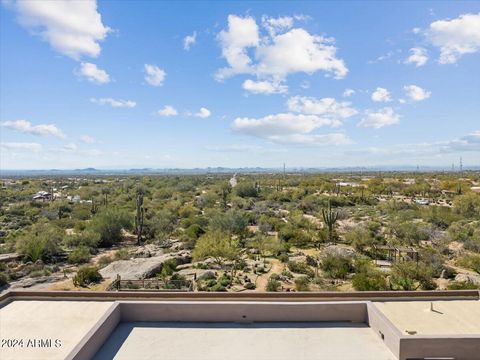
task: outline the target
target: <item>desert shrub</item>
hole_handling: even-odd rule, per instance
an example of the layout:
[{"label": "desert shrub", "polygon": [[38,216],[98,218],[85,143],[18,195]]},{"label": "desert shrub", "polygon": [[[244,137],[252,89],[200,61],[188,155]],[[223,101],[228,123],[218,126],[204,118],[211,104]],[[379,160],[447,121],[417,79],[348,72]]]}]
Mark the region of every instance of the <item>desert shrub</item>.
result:
[{"label": "desert shrub", "polygon": [[2,272],[0,272],[0,287],[1,287],[8,284],[8,278],[7,274],[6,274]]},{"label": "desert shrub", "polygon": [[309,278],[306,276],[302,276],[295,279],[295,289],[298,291],[309,291]]},{"label": "desert shrub", "polygon": [[131,220],[129,215],[124,212],[120,211],[112,210],[108,210],[95,216],[91,222],[91,230],[96,233],[99,234],[100,238],[99,246],[104,247],[109,247],[113,245],[118,243],[122,238],[122,228],[131,228]]},{"label": "desert shrub", "polygon": [[477,272],[478,273],[480,273],[480,255],[478,254],[469,254],[471,255],[466,255],[461,257],[457,259],[457,265],[471,269]]},{"label": "desert shrub", "polygon": [[449,283],[447,287],[448,290],[462,290],[477,289],[480,287],[479,286],[473,283],[469,282],[464,282],[454,281],[450,283]]},{"label": "desert shrub", "polygon": [[16,241],[16,249],[19,254],[23,255],[25,260],[34,262],[40,259],[46,262],[50,262],[60,251],[60,244],[62,240],[62,232],[61,230],[46,223],[37,223],[30,230],[20,236]]},{"label": "desert shrub", "polygon": [[452,223],[458,219],[458,215],[454,214],[451,209],[452,208],[441,206],[429,206],[425,212],[424,219],[439,228],[444,230],[448,228]]},{"label": "desert shrub", "polygon": [[92,249],[97,249],[100,239],[100,235],[96,233],[89,231],[83,231],[82,233],[70,235],[65,237],[63,242],[67,247],[72,248],[83,246]]},{"label": "desert shrub", "polygon": [[294,261],[289,261],[287,265],[290,271],[294,272],[295,273],[304,274],[311,278],[314,276],[314,271],[305,263],[298,262]]},{"label": "desert shrub", "polygon": [[411,245],[416,245],[421,241],[429,239],[430,229],[428,225],[420,223],[413,221],[398,221],[390,224],[390,231],[401,243]]},{"label": "desert shrub", "polygon": [[242,211],[238,210],[230,210],[225,213],[217,213],[213,215],[210,221],[209,225],[211,230],[220,232],[240,235],[244,233],[246,229],[248,223],[247,219],[245,215]]},{"label": "desert shrub", "polygon": [[357,251],[364,252],[367,248],[372,246],[378,243],[377,239],[375,237],[373,232],[365,228],[361,227],[358,227],[345,234],[345,238],[347,242],[353,246]]},{"label": "desert shrub", "polygon": [[177,263],[176,259],[172,258],[165,261],[163,264],[161,271],[158,276],[159,277],[162,279],[167,278],[165,277],[170,276],[175,272],[177,264]]},{"label": "desert shrub", "polygon": [[383,291],[388,290],[388,288],[385,274],[371,265],[366,261],[360,264],[356,264],[356,272],[352,279],[352,284],[355,289],[359,291]]},{"label": "desert shrub", "polygon": [[76,248],[69,254],[68,258],[68,262],[74,264],[80,264],[87,263],[90,261],[91,257],[90,251],[87,247],[83,246],[81,246]]},{"label": "desert shrub", "polygon": [[181,289],[189,285],[189,283],[184,275],[175,274],[173,275],[172,275],[168,282],[166,284],[165,288],[168,289]]},{"label": "desert shrub", "polygon": [[454,201],[454,208],[455,212],[465,217],[470,218],[480,218],[480,195],[475,193],[469,193],[461,196],[457,196]]},{"label": "desert shrub", "polygon": [[99,283],[103,278],[99,272],[97,267],[91,266],[82,266],[77,272],[77,273],[73,279],[74,286],[78,286],[85,287],[91,284]]},{"label": "desert shrub", "polygon": [[205,233],[205,232],[202,227],[198,224],[191,224],[185,231],[185,235],[190,239],[195,240]]},{"label": "desert shrub", "polygon": [[288,254],[284,253],[280,253],[277,257],[277,259],[283,263],[289,262],[288,261],[289,259]]},{"label": "desert shrub", "polygon": [[258,192],[256,187],[255,184],[251,183],[240,183],[235,188],[236,195],[243,198],[249,197],[253,197],[254,198],[258,196]]},{"label": "desert shrub", "polygon": [[101,269],[102,268],[106,266],[112,262],[113,260],[110,256],[106,255],[104,255],[100,257],[98,261],[98,265]]},{"label": "desert shrub", "polygon": [[353,263],[351,257],[344,256],[337,254],[329,254],[323,258],[320,264],[320,268],[324,271],[327,276],[332,278],[343,279],[345,278],[347,274],[353,271]]},{"label": "desert shrub", "polygon": [[217,264],[222,265],[225,260],[233,260],[238,258],[239,252],[237,241],[232,240],[227,236],[219,232],[215,232],[213,233],[206,233],[198,239],[192,254],[195,261],[202,260],[211,257],[215,260]]},{"label": "desert shrub", "polygon": [[393,264],[390,278],[391,287],[395,290],[415,290],[419,287],[425,290],[431,290],[435,288],[432,277],[432,268],[423,263],[411,261],[407,261],[405,262]]},{"label": "desert shrub", "polygon": [[271,292],[276,292],[280,290],[281,284],[278,280],[271,276],[268,281],[266,287],[266,291]]},{"label": "desert shrub", "polygon": [[115,260],[127,260],[131,258],[129,250],[125,248],[120,248],[122,249],[117,250],[114,255]]},{"label": "desert shrub", "polygon": [[312,238],[308,236],[306,232],[290,224],[287,224],[280,229],[279,234],[279,238],[284,241],[292,245],[299,247],[305,247],[312,242]]}]

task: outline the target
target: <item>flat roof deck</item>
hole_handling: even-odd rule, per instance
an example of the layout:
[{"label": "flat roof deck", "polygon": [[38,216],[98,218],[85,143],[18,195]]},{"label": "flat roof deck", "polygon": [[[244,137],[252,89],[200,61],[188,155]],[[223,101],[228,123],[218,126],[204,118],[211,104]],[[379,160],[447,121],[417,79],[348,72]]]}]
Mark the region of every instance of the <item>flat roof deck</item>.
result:
[{"label": "flat roof deck", "polygon": [[433,311],[430,309],[432,302],[428,301],[411,301],[375,302],[374,304],[393,324],[401,332],[405,334],[409,331],[414,331],[419,335],[480,335],[480,301],[476,300],[459,301],[453,300],[449,301],[433,301]]},{"label": "flat roof deck", "polygon": [[96,355],[94,360],[117,359],[115,360],[148,359],[160,358],[166,360],[180,359],[185,360],[224,360],[265,359],[285,360],[296,359],[315,360],[319,359],[340,360],[395,360],[396,358],[377,335],[365,324],[341,322],[292,322],[240,324],[236,323],[185,323],[163,322],[128,322],[120,323]]},{"label": "flat roof deck", "polygon": [[[101,318],[114,302],[78,301],[24,301],[18,300],[10,303],[0,309],[0,335],[1,339],[23,340],[23,344],[16,343],[15,346],[4,344],[0,348],[0,359],[4,360],[17,359],[27,360],[40,359],[64,359],[88,332]],[[38,342],[38,340],[50,340],[50,342]]]}]

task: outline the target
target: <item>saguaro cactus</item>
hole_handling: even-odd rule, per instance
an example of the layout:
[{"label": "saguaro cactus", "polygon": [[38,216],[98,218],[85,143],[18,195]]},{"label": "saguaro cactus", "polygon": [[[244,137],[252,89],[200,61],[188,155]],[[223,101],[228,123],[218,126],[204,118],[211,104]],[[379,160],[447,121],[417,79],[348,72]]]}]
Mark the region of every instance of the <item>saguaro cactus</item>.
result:
[{"label": "saguaro cactus", "polygon": [[337,220],[339,215],[338,211],[333,211],[331,206],[331,202],[329,200],[327,209],[322,209],[322,214],[324,222],[326,225],[328,229],[328,237],[330,242],[333,242],[335,237],[335,224]]},{"label": "saguaro cactus", "polygon": [[144,214],[143,197],[142,193],[137,195],[136,204],[135,226],[135,227],[137,238],[137,243],[140,244],[143,231],[144,221]]},{"label": "saguaro cactus", "polygon": [[92,215],[95,215],[98,211],[98,205],[96,204],[94,199],[92,199],[91,207],[90,211]]}]

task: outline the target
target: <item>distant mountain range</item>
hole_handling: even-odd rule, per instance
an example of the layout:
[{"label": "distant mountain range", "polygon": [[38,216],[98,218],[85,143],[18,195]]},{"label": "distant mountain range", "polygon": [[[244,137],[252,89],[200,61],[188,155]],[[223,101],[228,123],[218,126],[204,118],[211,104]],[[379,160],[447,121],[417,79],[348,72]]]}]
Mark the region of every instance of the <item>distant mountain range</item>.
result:
[{"label": "distant mountain range", "polygon": [[[112,169],[98,169],[91,167],[80,169],[62,169],[20,170],[0,170],[0,177],[21,176],[57,176],[80,175],[96,175],[100,176],[117,175],[131,175],[180,174],[211,174],[256,173],[282,173],[285,170],[282,168],[244,167],[237,168],[221,167],[193,168],[164,168],[160,169],[150,168]],[[341,167],[319,168],[310,167],[306,168],[300,167],[291,167],[285,169],[286,173],[321,173],[350,172],[354,173],[365,172],[436,172],[440,171],[451,172],[450,168],[435,166],[421,166],[421,167],[405,165],[401,166],[395,166],[350,167]],[[480,166],[474,166],[464,167],[463,171],[480,171]]]}]

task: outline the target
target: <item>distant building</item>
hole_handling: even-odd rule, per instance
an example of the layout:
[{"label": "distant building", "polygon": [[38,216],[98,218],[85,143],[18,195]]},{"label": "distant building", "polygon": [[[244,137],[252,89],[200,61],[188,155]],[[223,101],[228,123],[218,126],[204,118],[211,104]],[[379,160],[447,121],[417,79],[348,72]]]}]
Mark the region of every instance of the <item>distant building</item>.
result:
[{"label": "distant building", "polygon": [[32,200],[35,201],[41,200],[43,201],[52,199],[52,194],[48,192],[44,191],[38,191],[32,198]]}]

